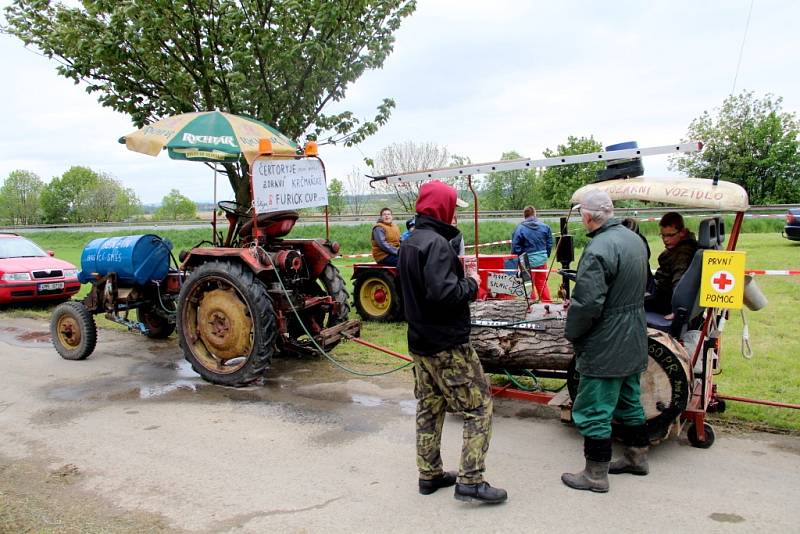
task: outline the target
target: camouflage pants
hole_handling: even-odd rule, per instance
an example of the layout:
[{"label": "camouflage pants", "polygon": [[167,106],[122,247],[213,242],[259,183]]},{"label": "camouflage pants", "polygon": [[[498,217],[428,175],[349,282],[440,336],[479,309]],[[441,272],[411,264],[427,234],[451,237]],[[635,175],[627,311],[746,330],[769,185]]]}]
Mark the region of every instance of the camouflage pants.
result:
[{"label": "camouflage pants", "polygon": [[473,484],[483,482],[484,462],[491,436],[492,406],[491,391],[477,355],[470,345],[466,344],[429,356],[412,355],[415,363],[415,396],[417,400],[416,425],[417,464],[421,479],[432,479],[443,472],[440,450],[442,430],[446,407],[462,414],[464,419],[462,452],[458,477],[458,483]]}]

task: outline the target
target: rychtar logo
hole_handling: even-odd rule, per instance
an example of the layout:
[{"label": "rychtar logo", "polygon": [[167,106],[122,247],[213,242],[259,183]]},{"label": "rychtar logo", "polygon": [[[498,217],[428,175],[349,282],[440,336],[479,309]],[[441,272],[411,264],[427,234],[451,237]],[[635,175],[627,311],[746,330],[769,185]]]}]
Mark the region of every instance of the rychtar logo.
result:
[{"label": "rychtar logo", "polygon": [[225,144],[236,148],[237,146],[234,140],[233,136],[220,136],[200,135],[196,135],[189,133],[183,133],[183,141],[193,144],[200,144],[198,143],[216,145]]}]

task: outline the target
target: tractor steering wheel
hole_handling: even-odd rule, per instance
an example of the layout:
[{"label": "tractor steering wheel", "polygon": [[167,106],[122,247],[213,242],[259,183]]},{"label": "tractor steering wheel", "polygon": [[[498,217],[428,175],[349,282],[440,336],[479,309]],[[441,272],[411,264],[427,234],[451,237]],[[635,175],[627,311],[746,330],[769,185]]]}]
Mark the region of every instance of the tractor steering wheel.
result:
[{"label": "tractor steering wheel", "polygon": [[234,215],[238,217],[249,217],[251,210],[239,204],[234,201],[218,201],[218,207],[224,212],[229,215]]}]

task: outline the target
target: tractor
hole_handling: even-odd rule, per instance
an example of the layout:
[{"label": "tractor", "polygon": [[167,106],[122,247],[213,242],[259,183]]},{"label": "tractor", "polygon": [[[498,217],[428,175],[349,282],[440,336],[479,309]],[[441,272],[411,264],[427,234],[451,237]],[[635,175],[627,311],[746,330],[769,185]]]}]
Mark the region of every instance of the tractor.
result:
[{"label": "tractor", "polygon": [[[226,200],[217,204],[228,221],[227,233],[180,253],[176,261],[168,241],[154,235],[101,238],[90,242],[82,253],[80,280],[91,285],[90,293],[81,301],[72,301],[59,305],[52,314],[50,329],[55,348],[65,359],[80,360],[87,358],[95,348],[97,336],[94,315],[104,313],[108,319],[152,338],[166,338],[177,328],[179,344],[190,366],[209,383],[241,387],[262,377],[275,354],[309,354],[330,350],[346,336],[358,336],[361,322],[349,319],[349,296],[340,273],[331,261],[339,252],[339,244],[326,239],[286,239],[299,217],[298,210],[266,208],[264,202],[245,207]],[[297,162],[304,169],[310,169],[324,185],[324,168],[316,157],[282,159]],[[128,313],[133,310],[137,311],[136,321]],[[254,188],[256,202],[261,194]]]}]

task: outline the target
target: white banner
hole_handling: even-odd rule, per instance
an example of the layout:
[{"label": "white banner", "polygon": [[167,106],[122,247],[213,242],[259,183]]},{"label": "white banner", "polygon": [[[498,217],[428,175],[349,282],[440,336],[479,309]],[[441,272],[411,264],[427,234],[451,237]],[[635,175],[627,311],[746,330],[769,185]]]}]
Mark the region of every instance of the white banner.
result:
[{"label": "white banner", "polygon": [[264,158],[255,160],[253,164],[252,179],[256,213],[262,213],[286,210],[293,210],[327,205],[327,187],[322,162],[316,158],[290,159],[277,160]]}]

